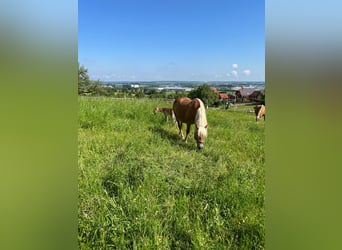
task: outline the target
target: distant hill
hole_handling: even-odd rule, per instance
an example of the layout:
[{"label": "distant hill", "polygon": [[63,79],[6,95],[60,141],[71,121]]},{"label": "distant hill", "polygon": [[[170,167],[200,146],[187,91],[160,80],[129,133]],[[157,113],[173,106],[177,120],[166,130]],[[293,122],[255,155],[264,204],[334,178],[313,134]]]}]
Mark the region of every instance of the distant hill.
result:
[{"label": "distant hill", "polygon": [[122,82],[116,81],[106,81],[108,82],[103,82],[104,84],[109,85],[121,85],[119,86],[128,85],[134,85],[138,84],[142,86],[157,87],[161,87],[165,86],[174,87],[178,86],[191,88],[196,87],[200,85],[207,84],[213,87],[220,88],[220,89],[225,88],[230,88],[242,87],[246,88],[247,87],[251,87],[259,89],[264,89],[265,87],[265,82],[261,81],[120,81]]}]

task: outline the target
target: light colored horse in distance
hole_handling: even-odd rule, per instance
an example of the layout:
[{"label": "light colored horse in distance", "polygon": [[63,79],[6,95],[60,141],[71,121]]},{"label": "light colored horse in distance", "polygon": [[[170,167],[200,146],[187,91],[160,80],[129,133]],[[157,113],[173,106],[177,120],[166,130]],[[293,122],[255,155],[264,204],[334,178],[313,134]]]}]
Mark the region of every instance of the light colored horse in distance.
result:
[{"label": "light colored horse in distance", "polygon": [[[207,135],[207,129],[208,125],[206,117],[206,112],[205,107],[202,101],[198,98],[192,99],[186,97],[182,97],[176,99],[173,104],[173,109],[176,119],[179,130],[179,134],[182,139],[187,143],[188,135],[189,134],[191,125],[195,123],[194,137],[197,143],[197,146],[200,150],[204,148],[204,142]],[[182,128],[183,122],[187,124],[186,136],[184,137],[182,132]]]},{"label": "light colored horse in distance", "polygon": [[256,117],[256,122],[257,122],[262,118],[260,117],[264,117],[264,122],[265,120],[266,113],[266,109],[265,105],[256,105],[254,108],[255,113]]},{"label": "light colored horse in distance", "polygon": [[172,108],[161,107],[163,108],[156,107],[154,111],[154,114],[161,113],[163,113],[165,117],[166,122],[168,122],[168,118],[169,116],[171,117],[173,122],[176,122],[175,116]]}]

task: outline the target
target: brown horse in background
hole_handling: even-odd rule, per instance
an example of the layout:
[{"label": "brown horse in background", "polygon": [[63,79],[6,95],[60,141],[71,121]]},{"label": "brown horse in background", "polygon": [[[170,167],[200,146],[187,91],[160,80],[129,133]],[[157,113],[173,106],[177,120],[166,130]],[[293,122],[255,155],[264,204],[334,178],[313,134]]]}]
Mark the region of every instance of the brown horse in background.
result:
[{"label": "brown horse in background", "polygon": [[258,105],[254,107],[254,109],[256,117],[256,122],[257,122],[262,118],[260,117],[264,117],[264,122],[265,120],[266,113],[266,109],[265,105]]},{"label": "brown horse in background", "polygon": [[175,116],[172,108],[161,107],[163,108],[156,107],[154,111],[154,114],[160,113],[160,112],[164,114],[166,122],[168,122],[168,116],[170,116],[171,117],[173,122],[176,122]]},{"label": "brown horse in background", "polygon": [[[189,134],[191,125],[195,123],[195,128],[194,137],[197,143],[198,149],[204,149],[204,142],[207,135],[207,129],[208,125],[207,123],[205,107],[203,103],[200,99],[196,98],[192,100],[192,99],[185,97],[181,98],[177,98],[173,104],[173,109],[176,119],[179,130],[179,134],[183,140],[187,143],[188,135]],[[187,124],[186,136],[184,137],[182,132],[182,128],[183,122]]]}]

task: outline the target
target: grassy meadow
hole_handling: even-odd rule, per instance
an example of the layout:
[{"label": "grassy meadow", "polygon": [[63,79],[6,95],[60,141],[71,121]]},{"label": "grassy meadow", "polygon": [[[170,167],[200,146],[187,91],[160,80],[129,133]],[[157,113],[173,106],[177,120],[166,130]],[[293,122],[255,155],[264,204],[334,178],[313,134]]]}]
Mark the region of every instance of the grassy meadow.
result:
[{"label": "grassy meadow", "polygon": [[[177,126],[170,121],[166,124],[163,114],[152,114],[156,106],[172,107],[172,103],[163,100],[96,98],[79,97],[78,131],[79,149],[78,156],[79,168],[78,183],[79,195],[78,218],[78,241],[80,249],[265,249],[265,207],[265,173],[264,136],[265,123],[262,119],[257,125],[254,114],[242,111],[253,107],[240,107],[227,110],[221,109],[207,109],[208,133],[204,150],[198,151],[193,137],[194,125],[192,125],[187,145],[179,139]],[[187,128],[183,125],[184,134]]]}]

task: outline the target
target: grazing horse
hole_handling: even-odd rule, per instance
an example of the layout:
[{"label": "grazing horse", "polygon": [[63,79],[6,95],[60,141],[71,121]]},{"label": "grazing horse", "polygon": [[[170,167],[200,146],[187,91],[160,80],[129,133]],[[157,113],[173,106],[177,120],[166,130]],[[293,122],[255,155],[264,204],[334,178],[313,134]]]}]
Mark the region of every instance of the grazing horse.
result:
[{"label": "grazing horse", "polygon": [[266,113],[266,109],[265,105],[256,105],[254,108],[255,113],[256,117],[256,122],[257,122],[262,118],[260,117],[264,117],[264,122],[265,120]]},{"label": "grazing horse", "polygon": [[154,114],[160,113],[160,112],[164,113],[165,119],[167,123],[168,119],[168,115],[169,116],[172,118],[173,122],[176,122],[175,116],[172,108],[161,107],[163,108],[156,107],[154,111]]},{"label": "grazing horse", "polygon": [[[185,97],[181,98],[177,98],[173,104],[173,109],[176,119],[179,130],[179,134],[182,139],[184,138],[184,141],[187,142],[188,135],[190,131],[191,124],[195,124],[195,128],[194,137],[197,143],[197,146],[200,150],[204,148],[204,141],[207,136],[207,128],[208,126],[206,116],[206,112],[205,107],[203,103],[200,99],[196,98],[192,100],[192,99]],[[187,124],[186,136],[184,137],[182,131],[182,126],[183,122]]]}]

